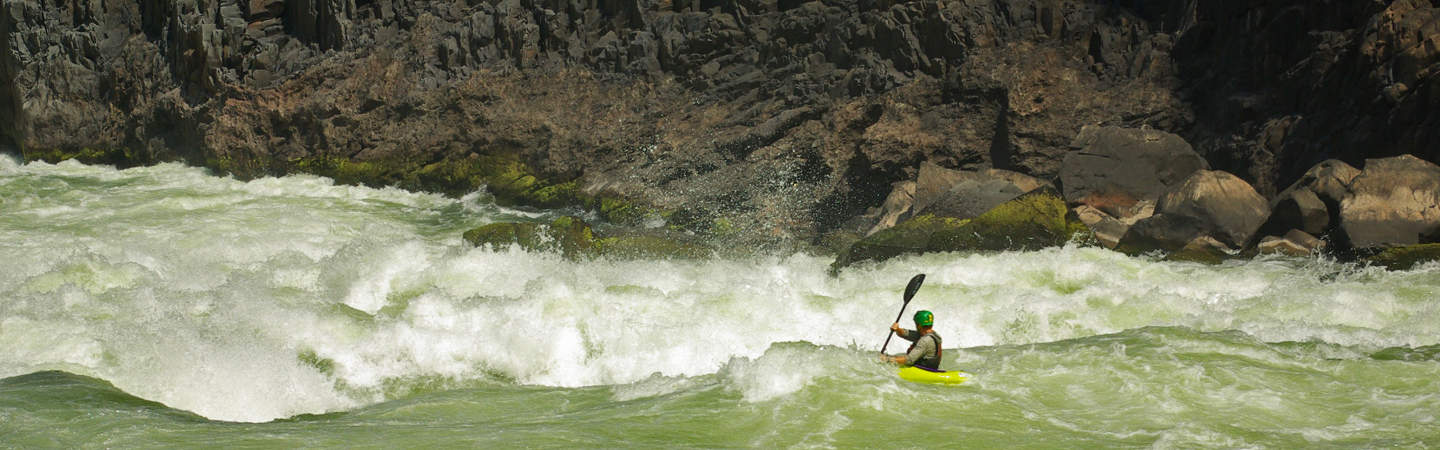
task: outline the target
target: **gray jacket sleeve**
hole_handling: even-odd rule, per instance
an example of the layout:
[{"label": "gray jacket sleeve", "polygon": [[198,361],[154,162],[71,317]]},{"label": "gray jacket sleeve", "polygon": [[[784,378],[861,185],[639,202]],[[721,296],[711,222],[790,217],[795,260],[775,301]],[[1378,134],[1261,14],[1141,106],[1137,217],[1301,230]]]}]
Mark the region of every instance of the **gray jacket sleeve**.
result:
[{"label": "gray jacket sleeve", "polygon": [[903,333],[897,333],[897,335],[903,339],[913,342],[921,336],[918,331],[905,329],[902,328]]}]

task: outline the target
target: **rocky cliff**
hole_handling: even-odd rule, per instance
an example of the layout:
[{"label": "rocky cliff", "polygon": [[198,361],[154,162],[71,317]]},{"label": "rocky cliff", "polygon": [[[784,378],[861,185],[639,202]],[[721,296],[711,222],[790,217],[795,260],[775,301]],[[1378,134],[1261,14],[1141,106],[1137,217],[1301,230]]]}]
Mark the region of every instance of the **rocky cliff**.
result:
[{"label": "rocky cliff", "polygon": [[359,182],[460,193],[486,185],[503,201],[541,206],[582,205],[616,221],[649,222],[759,245],[806,245],[873,228],[893,185],[914,179],[923,163],[964,170],[1000,169],[1054,181],[1082,126],[1101,125],[1165,131],[1185,139],[1212,169],[1235,174],[1271,198],[1320,161],[1335,159],[1360,167],[1366,159],[1406,154],[1440,162],[1440,7],[1431,1],[1166,1],[954,0],[924,2],[757,0],[11,0],[0,6],[0,147],[30,159],[79,158],[120,165],[180,160],[245,177],[303,171]]}]

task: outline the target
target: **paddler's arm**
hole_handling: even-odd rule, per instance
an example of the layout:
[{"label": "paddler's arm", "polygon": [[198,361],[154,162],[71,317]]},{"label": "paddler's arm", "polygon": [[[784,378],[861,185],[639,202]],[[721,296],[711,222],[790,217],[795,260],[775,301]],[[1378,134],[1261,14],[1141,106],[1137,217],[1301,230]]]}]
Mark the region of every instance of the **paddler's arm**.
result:
[{"label": "paddler's arm", "polygon": [[891,330],[898,336],[904,339],[914,342],[919,336],[912,335],[914,331],[905,329],[900,327],[897,323],[892,323]]},{"label": "paddler's arm", "polygon": [[[892,356],[883,354],[884,360],[901,365],[905,365],[907,362],[907,355]],[[891,330],[901,337],[910,340],[909,335],[910,331],[902,328],[896,323],[892,323]]]}]

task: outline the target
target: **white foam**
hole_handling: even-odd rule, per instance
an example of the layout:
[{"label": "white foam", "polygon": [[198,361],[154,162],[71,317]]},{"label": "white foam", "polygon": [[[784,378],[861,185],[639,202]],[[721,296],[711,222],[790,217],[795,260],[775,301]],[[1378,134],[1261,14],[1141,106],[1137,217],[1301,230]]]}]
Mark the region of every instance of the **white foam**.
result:
[{"label": "white foam", "polygon": [[[340,409],[384,398],[388,385],[429,377],[462,380],[492,377],[545,386],[615,386],[617,398],[665,395],[697,376],[716,376],[748,402],[766,402],[805,390],[826,375],[821,348],[879,349],[900,306],[904,284],[915,272],[929,275],[900,322],[919,309],[933,310],[950,359],[979,357],[955,348],[1059,341],[1149,326],[1182,326],[1204,331],[1241,330],[1263,341],[1320,341],[1362,348],[1436,344],[1440,325],[1433,321],[1440,285],[1433,277],[1384,271],[1325,277],[1343,269],[1325,261],[1269,260],[1213,266],[1161,262],[1076,246],[1031,252],[922,255],[844,269],[836,278],[827,274],[830,258],[796,255],[738,260],[568,260],[555,254],[525,252],[516,247],[479,250],[457,240],[468,227],[526,215],[487,205],[478,193],[459,201],[389,189],[337,186],[327,178],[299,176],[241,182],[173,164],[123,171],[75,164],[30,164],[12,169],[34,176],[2,187],[33,199],[26,209],[56,211],[41,222],[66,219],[66,227],[1,225],[0,235],[17,244],[0,252],[0,340],[0,375],[45,367],[66,367],[109,380],[129,392],[218,419],[256,421]],[[70,189],[62,195],[23,185],[56,174],[114,182],[107,186]],[[1291,364],[1266,351],[1226,349],[1276,364]],[[91,224],[82,218],[106,210],[115,221]],[[87,203],[77,211],[58,210],[79,197]],[[895,338],[888,351],[900,352],[907,343]]]}]

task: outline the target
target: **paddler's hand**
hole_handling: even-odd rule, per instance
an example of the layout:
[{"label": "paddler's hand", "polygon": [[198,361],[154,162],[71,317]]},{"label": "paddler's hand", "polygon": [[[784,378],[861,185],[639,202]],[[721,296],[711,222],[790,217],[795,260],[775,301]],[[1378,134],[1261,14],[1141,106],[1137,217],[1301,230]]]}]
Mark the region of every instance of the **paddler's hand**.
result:
[{"label": "paddler's hand", "polygon": [[899,326],[897,321],[897,323],[892,323],[892,326],[890,327],[891,331],[896,333],[897,334],[903,335],[903,333],[904,329]]}]

